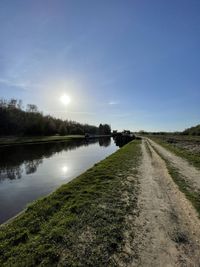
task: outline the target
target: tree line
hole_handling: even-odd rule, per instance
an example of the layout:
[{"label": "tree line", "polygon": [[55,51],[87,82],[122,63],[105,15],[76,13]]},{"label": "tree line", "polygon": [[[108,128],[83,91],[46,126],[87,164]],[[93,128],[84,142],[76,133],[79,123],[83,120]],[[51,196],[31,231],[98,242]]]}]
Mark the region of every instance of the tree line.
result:
[{"label": "tree line", "polygon": [[184,135],[188,135],[199,136],[200,134],[200,124],[189,128],[185,130],[184,130],[182,134]]},{"label": "tree line", "polygon": [[19,136],[25,136],[30,135],[34,136],[56,135],[54,134],[65,135],[71,135],[76,134],[81,135],[86,133],[91,134],[99,134],[103,135],[111,133],[111,129],[110,125],[106,124],[100,124],[99,127],[92,125],[86,124],[82,124],[75,121],[67,120],[63,120],[55,118],[49,115],[44,115],[39,111],[37,106],[33,104],[29,104],[24,108],[21,100],[13,99],[10,100],[0,99],[0,136],[14,135]]},{"label": "tree line", "polygon": [[200,136],[200,124],[195,126],[194,126],[184,130],[185,131],[180,132],[176,131],[176,132],[149,132],[142,130],[138,132],[139,134],[146,135],[185,135]]}]

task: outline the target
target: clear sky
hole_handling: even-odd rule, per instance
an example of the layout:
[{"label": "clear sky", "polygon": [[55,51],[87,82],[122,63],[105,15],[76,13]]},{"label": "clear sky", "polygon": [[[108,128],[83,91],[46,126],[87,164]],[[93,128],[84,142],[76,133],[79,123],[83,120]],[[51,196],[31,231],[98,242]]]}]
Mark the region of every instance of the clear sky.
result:
[{"label": "clear sky", "polygon": [[[113,129],[150,130],[182,130],[190,126],[200,123],[200,0],[79,0],[0,0],[0,97],[8,99],[13,98],[22,99],[24,104],[34,103],[46,114],[65,119],[70,119],[97,125],[101,122],[111,124]],[[65,93],[72,99],[68,106],[61,103],[60,98]]]}]

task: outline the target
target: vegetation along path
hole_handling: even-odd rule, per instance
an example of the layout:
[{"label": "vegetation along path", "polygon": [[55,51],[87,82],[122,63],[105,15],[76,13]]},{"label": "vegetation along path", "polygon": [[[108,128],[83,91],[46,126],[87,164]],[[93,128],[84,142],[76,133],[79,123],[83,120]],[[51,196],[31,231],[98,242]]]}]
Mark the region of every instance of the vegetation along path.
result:
[{"label": "vegetation along path", "polygon": [[200,170],[198,170],[187,161],[187,160],[177,156],[160,145],[155,142],[151,140],[149,140],[150,143],[162,157],[166,160],[175,168],[180,172],[182,176],[184,176],[188,183],[190,183],[193,188],[197,188],[200,189]]},{"label": "vegetation along path", "polygon": [[[28,207],[26,211],[11,222],[2,226],[0,230],[0,266],[111,266],[142,266],[146,267],[185,266],[200,266],[200,229],[198,193],[198,187],[195,191],[197,170],[186,162],[182,165],[178,165],[183,160],[171,154],[165,149],[149,139],[144,139],[141,141],[133,141],[93,167],[86,172],[48,196],[37,201]],[[186,168],[193,170],[191,176]]]},{"label": "vegetation along path", "polygon": [[174,182],[170,176],[165,162],[153,148],[150,142],[144,140],[142,144],[143,159],[140,171],[140,194],[138,200],[139,215],[135,221],[133,230],[135,235],[132,245],[133,250],[137,248],[138,252],[138,258],[134,259],[130,266],[200,266],[200,247],[199,243],[200,237],[200,227],[199,219],[196,212],[190,202],[186,199],[184,194],[180,192],[178,187]]}]

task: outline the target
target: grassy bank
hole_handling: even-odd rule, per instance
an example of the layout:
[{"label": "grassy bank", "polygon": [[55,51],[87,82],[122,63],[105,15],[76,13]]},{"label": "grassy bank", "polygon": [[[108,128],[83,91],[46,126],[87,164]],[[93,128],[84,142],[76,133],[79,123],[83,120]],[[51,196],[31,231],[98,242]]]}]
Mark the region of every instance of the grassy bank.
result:
[{"label": "grassy bank", "polygon": [[0,146],[18,145],[29,144],[35,144],[49,142],[64,141],[68,141],[74,139],[81,139],[85,137],[82,135],[73,135],[59,136],[55,135],[57,136],[43,136],[25,137],[8,137],[0,138]]},{"label": "grassy bank", "polygon": [[[198,153],[194,153],[190,151],[187,150],[187,149],[175,146],[174,145],[169,143],[163,139],[162,139],[158,137],[151,137],[149,138],[161,145],[168,150],[176,155],[185,159],[191,164],[195,166],[196,168],[200,169],[200,154]],[[183,141],[184,139],[186,137],[183,137]]]},{"label": "grassy bank", "polygon": [[133,211],[137,204],[137,179],[130,182],[128,178],[129,175],[136,175],[141,155],[140,145],[140,141],[133,141],[115,153],[99,163],[69,183],[61,187],[56,191],[50,195],[37,201],[28,207],[26,211],[9,224],[5,225],[0,228],[0,266],[110,266],[116,266],[113,255],[119,253],[124,242],[124,232],[128,226],[126,224],[126,216]]}]

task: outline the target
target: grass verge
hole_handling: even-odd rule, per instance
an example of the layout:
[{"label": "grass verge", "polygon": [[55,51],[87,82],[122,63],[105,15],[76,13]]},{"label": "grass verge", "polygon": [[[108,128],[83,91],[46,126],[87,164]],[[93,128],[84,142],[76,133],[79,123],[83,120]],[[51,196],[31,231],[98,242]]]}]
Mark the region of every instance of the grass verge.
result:
[{"label": "grass verge", "polygon": [[[153,148],[160,157],[165,161],[168,171],[170,175],[174,181],[178,186],[180,191],[185,194],[186,198],[191,202],[193,206],[196,210],[200,218],[200,191],[196,189],[193,188],[185,178],[179,171],[177,168],[175,168],[171,162],[162,156],[162,155],[154,146]],[[161,145],[163,144],[161,143],[157,142]],[[155,138],[154,141],[156,141]]]},{"label": "grass verge", "polygon": [[85,137],[82,135],[68,135],[66,136],[44,136],[26,137],[16,137],[0,138],[0,146],[20,145],[27,144],[34,144],[51,142],[62,141],[68,141],[76,139],[82,139]]},{"label": "grass verge", "polygon": [[148,142],[143,143],[145,144],[145,149],[146,147],[147,152],[152,159],[152,152],[149,146],[149,142],[147,143]]},{"label": "grass verge", "polygon": [[200,154],[198,153],[193,153],[183,148],[173,146],[172,144],[167,143],[167,142],[162,140],[158,138],[152,138],[151,136],[150,140],[151,139],[159,144],[168,150],[176,155],[185,159],[192,165],[197,168],[200,169]]},{"label": "grass verge", "polygon": [[[132,211],[137,204],[137,190],[135,186],[136,180],[132,181],[127,189],[126,179],[129,175],[135,173],[141,157],[140,141],[133,141],[93,167],[69,183],[62,186],[52,194],[37,201],[30,205],[24,213],[8,224],[0,227],[0,266],[92,266],[116,266],[112,256],[120,251],[124,241],[124,232],[126,228],[126,217],[128,213]],[[132,201],[127,202],[124,198],[125,194],[131,194]]]}]

